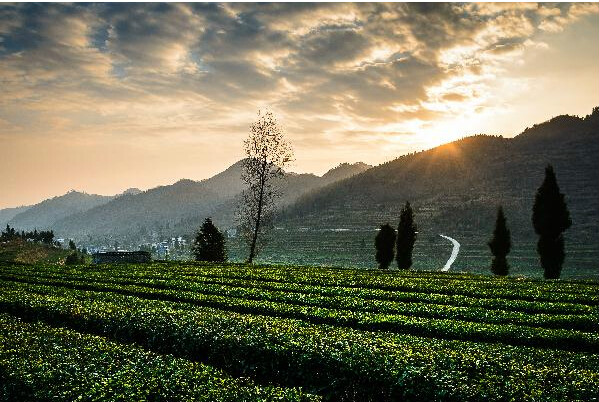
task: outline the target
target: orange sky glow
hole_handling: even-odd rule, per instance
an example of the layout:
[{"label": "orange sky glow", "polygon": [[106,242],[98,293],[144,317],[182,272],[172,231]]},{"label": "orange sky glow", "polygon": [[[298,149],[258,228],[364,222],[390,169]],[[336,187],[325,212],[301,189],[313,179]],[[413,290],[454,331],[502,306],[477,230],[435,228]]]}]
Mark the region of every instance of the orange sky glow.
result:
[{"label": "orange sky glow", "polygon": [[243,157],[242,143],[259,108],[274,111],[296,153],[292,171],[321,174],[342,162],[365,162],[374,165],[469,135],[484,133],[512,137],[531,125],[561,114],[587,115],[599,102],[599,4],[473,3],[346,3],[108,4],[6,4],[0,5],[0,145],[2,156],[0,208],[31,204],[73,189],[100,194],[117,194],[130,187],[145,189],[174,182],[182,178],[203,179],[221,171]]}]

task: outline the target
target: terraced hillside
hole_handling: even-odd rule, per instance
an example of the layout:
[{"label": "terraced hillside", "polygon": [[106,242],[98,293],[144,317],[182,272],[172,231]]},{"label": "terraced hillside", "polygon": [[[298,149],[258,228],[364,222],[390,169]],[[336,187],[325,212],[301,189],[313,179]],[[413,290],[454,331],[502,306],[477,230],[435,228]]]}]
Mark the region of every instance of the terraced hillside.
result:
[{"label": "terraced hillside", "polygon": [[596,282],[515,280],[476,275],[427,272],[386,272],[363,270],[265,266],[170,264],[77,267],[0,265],[0,400],[30,399],[43,400],[114,400],[133,395],[140,400],[245,400],[416,401],[430,400],[459,401],[553,401],[594,400],[599,384],[599,286]]}]

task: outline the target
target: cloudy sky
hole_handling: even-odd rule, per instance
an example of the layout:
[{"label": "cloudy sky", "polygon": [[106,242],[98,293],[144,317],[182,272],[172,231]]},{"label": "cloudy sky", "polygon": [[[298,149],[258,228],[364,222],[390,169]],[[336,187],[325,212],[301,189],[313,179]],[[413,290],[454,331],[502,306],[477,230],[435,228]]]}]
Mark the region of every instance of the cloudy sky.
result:
[{"label": "cloudy sky", "polygon": [[276,114],[295,150],[296,160],[292,170],[320,174],[339,163],[361,161],[376,165],[411,151],[424,149],[467,135],[482,133],[514,136],[528,126],[562,113],[586,115],[599,103],[599,3],[531,4],[418,4],[414,3],[356,4],[135,4],[32,4],[0,5],[0,149],[3,158],[0,173],[0,208],[32,203],[74,189],[110,195],[131,187],[147,188],[184,178],[203,179],[222,170],[242,157],[242,143],[259,108],[268,108]]}]

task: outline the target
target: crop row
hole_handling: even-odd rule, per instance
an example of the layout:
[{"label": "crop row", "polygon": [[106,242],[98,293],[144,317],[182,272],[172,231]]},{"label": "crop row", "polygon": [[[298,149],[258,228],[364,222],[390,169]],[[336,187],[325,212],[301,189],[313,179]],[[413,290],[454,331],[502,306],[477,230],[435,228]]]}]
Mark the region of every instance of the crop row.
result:
[{"label": "crop row", "polygon": [[318,400],[314,397],[295,389],[284,389],[270,386],[259,387],[252,383],[231,378],[219,370],[203,364],[146,351],[137,346],[117,344],[102,337],[85,334],[62,328],[54,328],[38,322],[30,323],[6,314],[0,314],[0,400],[73,401],[77,400],[96,401],[118,400],[155,401],[273,401],[278,400],[301,401]]},{"label": "crop row", "polygon": [[168,353],[196,361],[203,361],[226,370],[235,375],[249,375],[262,380],[272,380],[286,386],[304,386],[307,391],[323,395],[329,400],[379,401],[394,400],[494,401],[505,400],[591,400],[599,384],[599,358],[596,354],[576,353],[544,349],[430,339],[393,333],[359,331],[348,328],[311,324],[298,320],[246,315],[161,301],[148,300],[112,294],[109,298],[99,293],[75,292],[41,295],[28,292],[3,289],[0,293],[0,309],[30,319],[38,319],[74,329],[110,337],[120,341],[133,342],[159,353]]},{"label": "crop row", "polygon": [[[599,335],[595,333],[557,329],[548,329],[506,324],[491,324],[459,321],[448,319],[430,319],[400,315],[366,313],[307,306],[300,306],[257,300],[249,300],[213,295],[205,295],[194,293],[183,295],[176,291],[158,291],[140,287],[112,288],[85,284],[73,285],[63,284],[62,287],[78,290],[97,291],[112,294],[123,294],[153,300],[164,300],[185,304],[211,307],[246,314],[257,314],[278,317],[299,319],[315,324],[326,324],[372,331],[385,331],[446,339],[469,340],[487,342],[499,342],[507,344],[592,352],[599,351]],[[56,283],[45,291],[57,291]]]},{"label": "crop row", "polygon": [[[118,273],[85,269],[66,272],[25,272],[2,270],[0,276],[7,279],[22,278],[92,281],[94,282],[151,286],[158,288],[175,288],[189,290],[193,290],[206,285],[219,285],[227,287],[235,287],[250,288],[291,293],[313,294],[330,297],[352,297],[366,300],[385,301],[392,301],[404,303],[421,303],[462,307],[480,307],[486,310],[500,310],[534,314],[585,315],[597,310],[596,306],[566,302],[528,301],[491,297],[482,297],[442,294],[427,292],[399,291],[353,287],[312,285],[288,282],[279,282],[222,277],[182,277],[169,273],[162,272],[160,276],[146,275],[141,275],[137,272]],[[510,286],[511,282],[506,282],[506,287]],[[138,266],[126,266],[134,269]]]},{"label": "crop row", "polygon": [[[527,313],[492,310],[481,307],[459,307],[426,303],[410,303],[391,301],[372,300],[346,295],[323,296],[315,294],[241,287],[235,287],[212,284],[187,283],[180,280],[164,282],[159,284],[140,281],[118,280],[103,281],[32,278],[15,275],[0,275],[0,278],[29,283],[69,287],[84,290],[94,290],[125,293],[151,298],[158,298],[230,309],[237,306],[245,306],[243,312],[256,312],[274,315],[277,311],[300,318],[305,318],[294,313],[300,306],[315,307],[337,312],[339,316],[357,316],[356,320],[364,320],[364,316],[368,315],[379,323],[398,320],[405,316],[433,319],[442,319],[491,324],[508,324],[533,327],[569,330],[591,331],[596,332],[599,328],[599,316],[596,311],[583,315],[531,314]],[[350,324],[337,320],[328,323]],[[256,302],[260,305],[261,310],[256,311]],[[386,319],[380,320],[381,315]]]},{"label": "crop row", "polygon": [[[578,283],[538,281],[489,278],[485,280],[466,280],[473,275],[448,275],[449,279],[439,279],[438,274],[425,274],[381,273],[374,271],[344,269],[264,267],[252,267],[232,265],[159,264],[131,265],[117,267],[101,266],[97,268],[100,276],[118,275],[163,278],[185,278],[189,280],[200,278],[225,278],[229,280],[237,279],[281,283],[288,283],[326,287],[339,287],[410,292],[430,293],[516,300],[540,302],[562,302],[579,303],[594,306],[599,305],[599,285],[588,283]],[[80,271],[84,272],[90,268],[82,267]]]}]

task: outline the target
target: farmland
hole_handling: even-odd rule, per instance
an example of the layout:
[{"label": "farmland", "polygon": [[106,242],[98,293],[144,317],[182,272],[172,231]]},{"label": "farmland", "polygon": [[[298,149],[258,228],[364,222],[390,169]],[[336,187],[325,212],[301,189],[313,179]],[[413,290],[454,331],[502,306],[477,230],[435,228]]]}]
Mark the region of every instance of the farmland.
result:
[{"label": "farmland", "polygon": [[[301,231],[290,228],[279,228],[275,230],[271,240],[260,256],[260,261],[277,264],[315,265],[369,268],[376,267],[373,245],[377,227],[337,228],[305,228]],[[444,233],[456,239],[461,245],[459,254],[451,270],[479,273],[489,273],[492,255],[487,244],[493,229],[489,228],[481,237],[481,232],[467,231],[453,231],[443,232],[421,229],[414,247],[414,269],[422,270],[441,269],[451,254],[452,244],[438,235]],[[561,278],[574,279],[599,279],[597,263],[599,259],[599,252],[596,245],[582,240],[572,239],[566,232],[566,258]],[[525,241],[514,241],[512,252],[508,256],[510,274],[530,277],[543,278],[543,273],[536,248],[536,239],[532,235]],[[247,257],[246,245],[241,238],[228,239],[230,258],[236,261],[244,261]],[[382,218],[373,219],[373,222],[386,222],[389,216],[398,216],[399,212],[395,211]]]},{"label": "farmland", "polygon": [[331,268],[195,264],[191,263],[156,263],[144,265],[76,266],[0,264],[0,400],[124,400],[241,400],[414,401],[595,400],[599,382],[599,283],[588,281],[545,281],[525,279],[501,279],[482,275],[430,272],[394,272]]}]

